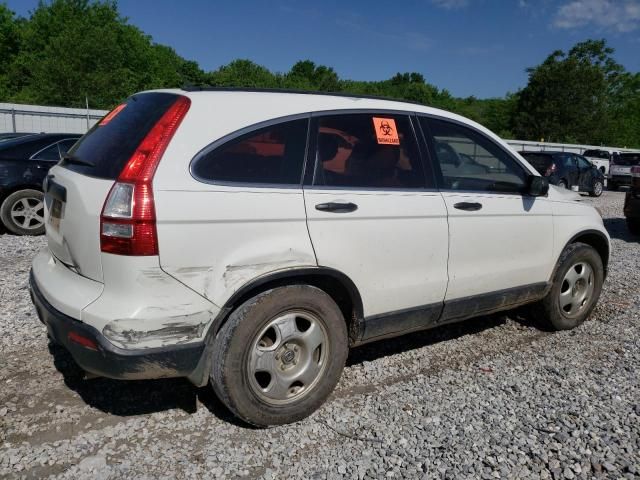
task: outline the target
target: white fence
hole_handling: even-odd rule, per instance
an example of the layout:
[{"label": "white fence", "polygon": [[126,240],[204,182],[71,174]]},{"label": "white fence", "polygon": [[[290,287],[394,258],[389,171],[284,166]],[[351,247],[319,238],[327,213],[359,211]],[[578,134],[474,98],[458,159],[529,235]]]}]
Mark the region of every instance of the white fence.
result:
[{"label": "white fence", "polygon": [[[0,133],[6,132],[85,133],[98,120],[107,114],[106,110],[70,108],[6,103],[0,103]],[[639,151],[625,148],[602,146],[553,143],[517,140],[506,140],[515,150],[522,151],[558,150],[581,154],[588,149],[598,149],[618,151]]]},{"label": "white fence", "polygon": [[108,112],[103,110],[55,107],[6,103],[0,103],[0,133],[11,132],[44,133],[84,133]]},{"label": "white fence", "polygon": [[630,149],[617,147],[589,145],[551,143],[517,140],[505,140],[511,147],[518,151],[564,151],[574,153],[581,154],[586,150],[597,149],[610,151],[629,152],[637,152],[637,149]]}]

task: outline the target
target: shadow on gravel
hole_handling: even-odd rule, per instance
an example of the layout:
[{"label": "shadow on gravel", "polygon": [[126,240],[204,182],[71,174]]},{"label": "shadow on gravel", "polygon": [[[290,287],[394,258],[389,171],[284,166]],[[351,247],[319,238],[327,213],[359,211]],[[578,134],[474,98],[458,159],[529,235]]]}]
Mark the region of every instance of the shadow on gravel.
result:
[{"label": "shadow on gravel", "polygon": [[636,242],[640,241],[640,236],[635,236],[630,233],[626,223],[626,219],[623,217],[617,217],[615,218],[606,218],[603,220],[605,228],[606,228],[610,236],[613,238],[619,239],[628,242]]},{"label": "shadow on gravel", "polygon": [[393,338],[381,340],[352,349],[347,360],[347,366],[355,365],[392,355],[454,339],[467,335],[472,335],[488,329],[496,327],[506,323],[507,316],[513,320],[524,325],[538,327],[536,323],[513,311],[489,316],[473,318],[463,322],[446,325]]},{"label": "shadow on gravel", "polygon": [[62,374],[67,387],[74,391],[89,405],[105,413],[121,416],[132,416],[148,414],[174,409],[180,409],[189,414],[196,413],[198,401],[213,414],[223,421],[246,427],[236,419],[217,398],[210,386],[198,388],[185,379],[171,379],[124,381],[103,378],[85,379],[83,370],[79,367],[67,350],[49,342],[49,350],[53,357],[55,368]]},{"label": "shadow on gravel", "polygon": [[[49,342],[49,350],[53,357],[55,368],[63,375],[66,386],[75,392],[89,405],[105,413],[121,416],[132,416],[148,414],[174,409],[180,409],[189,414],[196,413],[198,406],[198,401],[210,412],[221,420],[245,428],[255,428],[238,420],[218,399],[210,386],[199,388],[194,386],[185,379],[170,379],[127,381],[114,380],[105,378],[85,379],[83,370],[76,363],[66,349]],[[472,335],[502,325],[507,321],[507,317],[527,327],[539,327],[534,321],[516,311],[471,319],[464,322],[451,324],[390,339],[383,340],[352,349],[347,361],[347,366],[354,365],[461,337],[467,335]]]}]

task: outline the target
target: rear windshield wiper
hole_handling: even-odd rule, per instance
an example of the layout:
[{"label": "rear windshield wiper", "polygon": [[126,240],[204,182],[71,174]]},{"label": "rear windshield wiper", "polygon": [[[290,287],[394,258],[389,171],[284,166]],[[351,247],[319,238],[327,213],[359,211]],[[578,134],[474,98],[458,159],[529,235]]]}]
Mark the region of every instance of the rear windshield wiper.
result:
[{"label": "rear windshield wiper", "polygon": [[65,162],[62,164],[74,164],[95,167],[95,163],[85,160],[81,159],[73,155],[67,154],[62,157],[62,162]]}]

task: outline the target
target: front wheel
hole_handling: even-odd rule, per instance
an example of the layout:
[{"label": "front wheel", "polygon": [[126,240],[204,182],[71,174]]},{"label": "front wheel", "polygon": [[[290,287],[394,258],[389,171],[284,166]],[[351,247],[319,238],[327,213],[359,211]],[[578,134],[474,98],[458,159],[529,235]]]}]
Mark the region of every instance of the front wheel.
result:
[{"label": "front wheel", "polygon": [[14,192],[6,198],[0,207],[0,218],[5,227],[14,234],[21,235],[38,235],[43,234],[45,230],[44,217],[44,196],[42,192],[32,189],[25,189]]},{"label": "front wheel", "polygon": [[322,405],[338,382],[348,354],[348,337],[346,323],[339,308],[330,296],[318,288],[307,285],[291,285],[272,289],[251,298],[236,309],[222,327],[214,342],[210,377],[214,390],[222,402],[240,418],[248,423],[262,427],[296,422],[306,417]]},{"label": "front wheel", "polygon": [[595,180],[592,187],[592,191],[588,194],[593,197],[598,197],[602,195],[603,189],[603,184],[601,180]]},{"label": "front wheel", "polygon": [[604,269],[602,260],[597,251],[589,245],[582,243],[575,243],[568,246],[561,255],[555,270],[552,282],[552,287],[545,298],[535,305],[538,314],[555,330],[566,330],[574,328],[582,323],[588,318],[595,306],[600,295],[604,278]]}]

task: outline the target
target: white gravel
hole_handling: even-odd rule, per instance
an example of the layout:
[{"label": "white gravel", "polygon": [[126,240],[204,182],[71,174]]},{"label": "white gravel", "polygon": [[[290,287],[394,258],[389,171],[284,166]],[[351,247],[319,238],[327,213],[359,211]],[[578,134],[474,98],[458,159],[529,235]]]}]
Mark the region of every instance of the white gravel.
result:
[{"label": "white gravel", "polygon": [[298,424],[264,430],[251,429],[236,422],[207,388],[197,389],[184,380],[121,382],[104,379],[81,381],[76,366],[64,351],[51,347],[31,305],[26,287],[31,256],[46,243],[43,238],[0,236],[0,477],[121,478],[398,478],[640,478],[640,242],[629,236],[621,216],[623,193],[606,192],[600,199],[583,198],[601,208],[614,242],[610,270],[599,305],[591,319],[573,332],[549,333],[512,314],[474,320],[363,347],[352,352],[341,383],[330,401],[311,417]]}]

